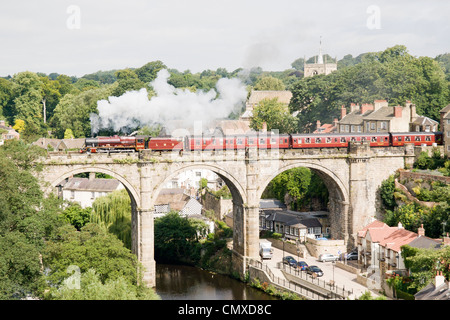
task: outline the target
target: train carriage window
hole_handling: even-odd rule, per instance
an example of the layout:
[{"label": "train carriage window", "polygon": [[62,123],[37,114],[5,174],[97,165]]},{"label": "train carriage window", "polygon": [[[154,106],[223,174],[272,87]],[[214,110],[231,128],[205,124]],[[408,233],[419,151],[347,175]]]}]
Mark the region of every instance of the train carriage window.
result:
[{"label": "train carriage window", "polygon": [[271,144],[276,144],[276,139],[275,138],[271,138]]},{"label": "train carriage window", "polygon": [[199,146],[200,144],[200,140],[195,140],[195,145]]},{"label": "train carriage window", "polygon": [[338,139],[336,138],[334,138],[334,142],[338,142]]},{"label": "train carriage window", "polygon": [[351,142],[356,142],[356,138],[354,137],[352,137],[351,140]]},{"label": "train carriage window", "polygon": [[421,141],[421,137],[419,136],[415,136],[415,141]]},{"label": "train carriage window", "polygon": [[244,144],[243,143],[242,139],[240,138],[237,139],[237,144],[240,145]]},{"label": "train carriage window", "polygon": [[341,137],[340,140],[341,143],[345,143],[346,142],[346,138],[345,137]]},{"label": "train carriage window", "polygon": [[398,141],[402,142],[400,141],[402,141],[402,137],[400,135],[398,138]]},{"label": "train carriage window", "polygon": [[305,143],[310,143],[310,138],[305,138]]},{"label": "train carriage window", "polygon": [[361,140],[363,142],[367,141],[366,140],[366,137],[362,137]]},{"label": "train carriage window", "polygon": [[321,138],[316,138],[315,141],[317,143],[321,143]]},{"label": "train carriage window", "polygon": [[326,143],[331,143],[332,141],[330,140],[333,140],[329,137],[326,138]]},{"label": "train carriage window", "polygon": [[284,143],[287,143],[287,139],[284,139]]},{"label": "train carriage window", "polygon": [[411,140],[412,139],[408,136],[405,137],[405,142],[410,142]]},{"label": "train carriage window", "polygon": [[430,136],[426,136],[425,139],[425,141],[431,141],[431,137]]},{"label": "train carriage window", "polygon": [[371,142],[377,142],[377,137],[371,137]]}]

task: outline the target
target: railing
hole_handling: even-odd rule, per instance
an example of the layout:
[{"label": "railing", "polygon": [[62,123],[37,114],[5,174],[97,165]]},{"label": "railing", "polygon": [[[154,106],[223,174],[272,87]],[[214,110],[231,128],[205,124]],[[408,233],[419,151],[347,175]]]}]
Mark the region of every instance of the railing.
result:
[{"label": "railing", "polygon": [[[256,260],[250,260],[249,265],[255,268],[263,271],[267,273],[272,283],[279,286],[294,292],[309,299],[316,300],[322,300],[343,299],[347,296],[353,292],[345,291],[345,289],[342,289],[342,293],[336,285],[334,291],[327,288],[323,287],[327,292],[309,287],[292,281],[275,276],[268,265]],[[319,283],[320,280],[316,281],[310,282],[311,284],[322,288]],[[307,281],[311,281],[312,278]]]},{"label": "railing", "polygon": [[347,291],[344,286],[341,287],[335,284],[334,281],[325,282],[327,281],[322,280],[317,277],[309,275],[306,271],[302,271],[296,268],[292,268],[291,266],[287,266],[283,263],[283,270],[288,273],[302,280],[306,281],[311,284],[319,287],[329,291],[333,293],[339,297],[345,298],[353,294],[353,289]]}]

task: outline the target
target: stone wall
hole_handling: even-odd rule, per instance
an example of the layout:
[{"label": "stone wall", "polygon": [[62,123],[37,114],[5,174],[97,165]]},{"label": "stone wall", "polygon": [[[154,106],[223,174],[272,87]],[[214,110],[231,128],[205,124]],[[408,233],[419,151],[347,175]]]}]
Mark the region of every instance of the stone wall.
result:
[{"label": "stone wall", "polygon": [[223,220],[225,215],[228,213],[232,212],[233,208],[232,199],[224,199],[220,198],[220,199],[216,198],[216,196],[208,192],[206,192],[203,197],[202,200],[203,209],[206,210],[214,210],[215,218],[219,220]]},{"label": "stone wall", "polygon": [[338,255],[339,250],[342,253],[347,252],[346,244],[344,240],[319,240],[307,238],[306,244],[306,248],[307,248],[310,255],[314,257],[318,258],[320,254],[328,253]]},{"label": "stone wall", "polygon": [[399,170],[399,180],[401,181],[405,179],[411,179],[415,180],[419,179],[431,181],[437,181],[442,182],[448,184],[450,184],[450,177],[434,175],[423,173],[416,172],[412,172],[407,170]]}]

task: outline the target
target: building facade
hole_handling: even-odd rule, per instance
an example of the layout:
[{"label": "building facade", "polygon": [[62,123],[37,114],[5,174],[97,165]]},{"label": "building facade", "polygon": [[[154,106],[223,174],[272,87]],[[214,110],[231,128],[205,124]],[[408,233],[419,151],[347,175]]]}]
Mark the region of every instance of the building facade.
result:
[{"label": "building facade", "polygon": [[366,103],[361,105],[353,103],[350,106],[350,111],[348,114],[345,106],[341,106],[341,118],[337,126],[337,132],[342,133],[372,133],[395,132],[433,132],[438,130],[438,122],[423,116],[417,115],[416,110],[416,106],[407,100],[404,106],[389,106],[387,100],[375,100],[373,104]]},{"label": "building facade", "polygon": [[17,141],[20,137],[20,134],[16,131],[10,126],[6,126],[5,120],[0,120],[0,145],[3,145],[5,140],[17,139]]}]

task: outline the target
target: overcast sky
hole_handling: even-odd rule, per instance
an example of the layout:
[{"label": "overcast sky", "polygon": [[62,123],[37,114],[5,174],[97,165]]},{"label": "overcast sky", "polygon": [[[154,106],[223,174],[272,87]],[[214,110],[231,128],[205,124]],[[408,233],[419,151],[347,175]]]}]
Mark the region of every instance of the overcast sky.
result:
[{"label": "overcast sky", "polygon": [[439,54],[450,52],[450,0],[416,1],[391,1],[285,0],[170,0],[158,1],[128,0],[124,1],[110,0],[81,1],[77,0],[15,0],[0,3],[0,76],[12,75],[25,70],[37,72],[66,74],[79,77],[96,71],[139,67],[150,61],[161,60],[170,68],[195,72],[222,67],[232,71],[240,67],[245,68],[259,66],[268,71],[278,71],[288,69],[293,61],[300,57],[309,57],[318,53],[320,36],[324,53],[340,59],[347,54],[357,55],[371,51],[380,51],[398,44],[404,44],[412,55],[434,57]]}]

